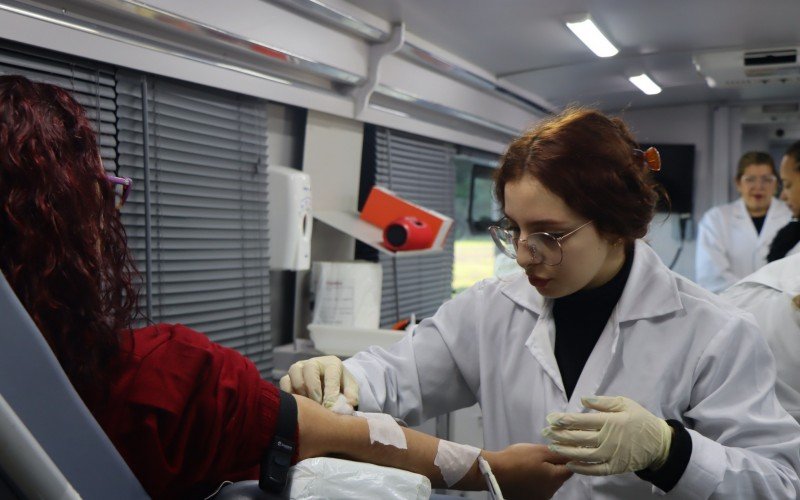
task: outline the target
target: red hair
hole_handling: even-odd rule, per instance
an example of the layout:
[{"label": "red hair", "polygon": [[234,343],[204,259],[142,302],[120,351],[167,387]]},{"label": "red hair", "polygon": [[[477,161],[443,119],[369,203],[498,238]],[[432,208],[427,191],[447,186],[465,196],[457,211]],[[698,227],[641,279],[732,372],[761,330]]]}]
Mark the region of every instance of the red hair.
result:
[{"label": "red hair", "polygon": [[53,85],[32,82],[22,76],[0,76],[0,243],[0,269],[46,339],[74,386],[90,407],[107,397],[110,380],[120,355],[120,333],[130,328],[136,309],[137,292],[131,278],[137,274],[126,243],[126,235],[114,202],[114,193],[105,176],[95,135],[82,107],[64,90]]},{"label": "red hair", "polygon": [[571,108],[541,122],[513,141],[501,159],[500,166],[495,174],[495,196],[503,207],[506,183],[519,180],[524,174],[532,175],[548,189],[564,200],[570,208],[587,219],[591,219],[600,233],[611,239],[621,238],[628,243],[644,236],[653,217],[659,190],[642,161],[634,152],[638,145],[622,120],[608,117],[596,110],[584,108]]}]

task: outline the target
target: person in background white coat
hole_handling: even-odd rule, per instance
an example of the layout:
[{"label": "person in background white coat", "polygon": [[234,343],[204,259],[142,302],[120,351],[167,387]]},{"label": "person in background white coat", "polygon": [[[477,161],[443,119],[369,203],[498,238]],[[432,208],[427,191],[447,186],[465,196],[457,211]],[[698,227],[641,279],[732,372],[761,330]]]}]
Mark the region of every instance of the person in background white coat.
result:
[{"label": "person in background white coat", "polygon": [[781,403],[792,416],[800,422],[800,254],[794,254],[768,264],[723,292],[721,296],[754,315],[776,359],[777,371],[776,394]]},{"label": "person in background white coat", "polygon": [[341,390],[364,410],[385,412],[414,424],[479,402],[482,411],[485,446],[492,450],[515,442],[551,443],[551,449],[571,459],[567,467],[576,472],[556,493],[554,498],[654,498],[666,492],[676,498],[797,498],[800,493],[800,427],[774,396],[775,361],[751,316],[669,270],[643,241],[658,197],[648,170],[660,167],[653,149],[642,153],[624,123],[591,109],[572,109],[543,121],[512,142],[500,162],[494,189],[507,220],[491,230],[501,249],[514,257],[525,272],[511,279],[486,279],[455,297],[388,349],[373,347],[343,362],[330,355],[292,365],[280,387],[331,405]]},{"label": "person in background white coat", "polygon": [[736,187],[741,197],[732,203],[712,208],[701,219],[698,230],[696,257],[696,282],[710,291],[718,293],[766,264],[769,247],[779,229],[789,222],[791,215],[789,208],[782,201],[775,199],[778,175],[772,157],[766,152],[753,151],[744,154],[739,161],[735,179]]},{"label": "person in background white coat", "polygon": [[792,213],[792,220],[778,231],[771,245],[766,259],[770,262],[800,252],[800,140],[789,147],[782,158],[780,166],[780,174],[782,185],[781,200],[785,201]]}]

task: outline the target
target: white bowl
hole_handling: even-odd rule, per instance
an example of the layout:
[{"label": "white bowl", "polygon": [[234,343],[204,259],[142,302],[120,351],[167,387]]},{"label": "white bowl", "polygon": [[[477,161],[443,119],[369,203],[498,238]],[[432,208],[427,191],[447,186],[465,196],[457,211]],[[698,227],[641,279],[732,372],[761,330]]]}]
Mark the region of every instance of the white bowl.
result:
[{"label": "white bowl", "polygon": [[318,324],[308,324],[311,339],[314,343],[316,349],[327,354],[342,356],[351,356],[373,345],[387,347],[400,340],[405,332],[404,330],[371,329],[336,325]]}]

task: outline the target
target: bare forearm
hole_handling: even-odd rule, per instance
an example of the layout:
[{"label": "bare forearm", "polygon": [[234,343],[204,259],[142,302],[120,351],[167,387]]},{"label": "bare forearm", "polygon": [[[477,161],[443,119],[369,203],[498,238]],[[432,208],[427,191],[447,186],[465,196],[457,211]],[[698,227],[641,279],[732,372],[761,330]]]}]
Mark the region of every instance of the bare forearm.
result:
[{"label": "bare forearm", "polygon": [[[428,477],[434,487],[446,487],[440,470],[434,463],[438,448],[439,439],[410,429],[402,428],[408,447],[404,449],[370,442],[368,422],[364,418],[336,415],[304,397],[297,397],[299,413],[298,420],[300,435],[299,459],[303,459],[318,456],[334,456],[407,470]],[[485,488],[476,462],[454,487],[463,490],[475,490]]]}]

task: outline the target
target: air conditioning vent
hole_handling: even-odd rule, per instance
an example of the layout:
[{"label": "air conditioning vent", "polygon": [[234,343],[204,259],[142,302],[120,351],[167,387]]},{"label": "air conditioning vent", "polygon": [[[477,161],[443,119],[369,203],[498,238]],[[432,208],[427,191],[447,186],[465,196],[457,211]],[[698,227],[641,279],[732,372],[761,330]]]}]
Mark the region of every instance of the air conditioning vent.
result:
[{"label": "air conditioning vent", "polygon": [[800,66],[797,47],[789,47],[769,50],[754,50],[748,51],[736,50],[707,52],[694,54],[693,60],[696,68],[705,78],[709,86],[723,88],[735,88],[754,87],[766,85],[800,85]]},{"label": "air conditioning vent", "polygon": [[769,66],[789,64],[793,64],[797,62],[797,49],[786,49],[788,50],[764,51],[755,51],[745,52],[744,57],[744,67]]},{"label": "air conditioning vent", "polygon": [[749,51],[744,53],[744,71],[747,76],[752,77],[757,77],[788,76],[800,74],[800,67],[797,63],[797,49],[780,49],[782,50],[762,51]]}]

